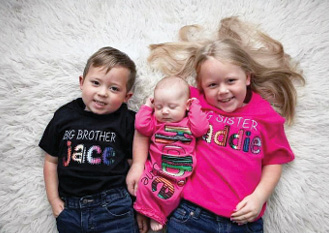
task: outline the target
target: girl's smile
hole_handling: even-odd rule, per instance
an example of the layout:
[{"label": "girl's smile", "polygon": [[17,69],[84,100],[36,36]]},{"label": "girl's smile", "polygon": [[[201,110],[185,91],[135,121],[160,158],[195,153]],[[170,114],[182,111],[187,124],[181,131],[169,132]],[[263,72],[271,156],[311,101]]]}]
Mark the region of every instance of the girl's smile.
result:
[{"label": "girl's smile", "polygon": [[247,92],[247,86],[250,85],[250,75],[245,73],[240,67],[227,62],[223,62],[219,61],[212,57],[211,57],[204,61],[201,66],[198,74],[201,81],[201,87],[204,93],[206,99],[209,104],[226,112],[232,112],[241,107],[244,106],[244,102]]}]

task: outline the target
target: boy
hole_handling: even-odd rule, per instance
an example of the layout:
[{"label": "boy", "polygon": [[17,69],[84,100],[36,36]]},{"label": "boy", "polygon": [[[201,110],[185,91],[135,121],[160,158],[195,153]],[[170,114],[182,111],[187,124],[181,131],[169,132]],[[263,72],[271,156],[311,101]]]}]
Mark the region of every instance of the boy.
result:
[{"label": "boy", "polygon": [[136,68],[134,62],[124,53],[114,48],[104,46],[89,58],[83,73],[79,78],[82,97],[75,100],[59,108],[45,130],[39,145],[46,153],[44,168],[44,176],[47,195],[57,222],[57,228],[59,232],[138,232],[137,226],[134,217],[131,198],[125,188],[125,178],[129,167],[127,159],[131,159],[135,112],[128,110],[126,103],[132,95],[131,91],[136,75]]}]

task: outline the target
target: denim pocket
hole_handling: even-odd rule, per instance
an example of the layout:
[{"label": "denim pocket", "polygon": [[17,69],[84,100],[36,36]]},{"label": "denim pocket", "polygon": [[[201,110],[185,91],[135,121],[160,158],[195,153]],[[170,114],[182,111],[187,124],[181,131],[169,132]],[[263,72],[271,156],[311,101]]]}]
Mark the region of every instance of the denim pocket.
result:
[{"label": "denim pocket", "polygon": [[123,218],[128,216],[132,216],[133,214],[132,201],[130,197],[127,192],[127,195],[118,198],[113,200],[110,202],[103,205],[103,206],[109,214],[111,216],[115,218]]},{"label": "denim pocket", "polygon": [[58,219],[63,216],[65,211],[66,211],[66,208],[64,208],[59,214],[56,218],[57,219]]},{"label": "denim pocket", "polygon": [[248,232],[253,233],[263,233],[263,222],[262,218],[261,218],[254,222],[251,222],[247,224],[246,225]]},{"label": "denim pocket", "polygon": [[173,213],[171,218],[176,221],[182,223],[184,223],[188,221],[191,215],[190,216],[190,211],[183,209],[185,208],[179,207],[173,212]]}]

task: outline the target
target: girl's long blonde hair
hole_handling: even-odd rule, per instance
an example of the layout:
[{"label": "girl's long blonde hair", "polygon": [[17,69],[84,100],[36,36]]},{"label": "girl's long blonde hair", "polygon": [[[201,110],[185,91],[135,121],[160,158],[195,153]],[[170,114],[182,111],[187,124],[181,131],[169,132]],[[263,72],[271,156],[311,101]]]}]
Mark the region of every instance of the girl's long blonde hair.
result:
[{"label": "girl's long blonde hair", "polygon": [[246,73],[251,75],[251,89],[259,94],[265,99],[270,102],[281,115],[285,117],[289,124],[294,119],[297,95],[294,85],[294,81],[305,82],[301,71],[288,54],[285,53],[282,44],[260,31],[255,26],[241,21],[236,17],[222,19],[216,40],[193,40],[189,39],[189,31],[197,29],[201,29],[201,27],[196,25],[191,25],[181,28],[180,33],[181,42],[173,42],[150,45],[151,52],[148,61],[165,74],[168,75],[176,75],[185,78],[192,76],[196,76],[196,81],[200,88],[200,81],[198,75],[200,67],[204,61],[211,57],[223,62],[228,62],[241,67]]}]

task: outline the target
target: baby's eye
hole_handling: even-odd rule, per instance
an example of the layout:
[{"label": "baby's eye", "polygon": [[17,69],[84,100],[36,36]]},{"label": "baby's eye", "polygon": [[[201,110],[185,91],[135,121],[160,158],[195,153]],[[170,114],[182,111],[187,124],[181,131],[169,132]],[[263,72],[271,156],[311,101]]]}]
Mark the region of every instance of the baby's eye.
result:
[{"label": "baby's eye", "polygon": [[161,110],[162,108],[162,106],[161,105],[157,105],[154,107],[158,110]]},{"label": "baby's eye", "polygon": [[207,86],[211,88],[218,86],[217,85],[216,83],[215,83],[211,83]]},{"label": "baby's eye", "polygon": [[176,105],[169,105],[170,110],[171,109],[175,109],[176,107]]}]

